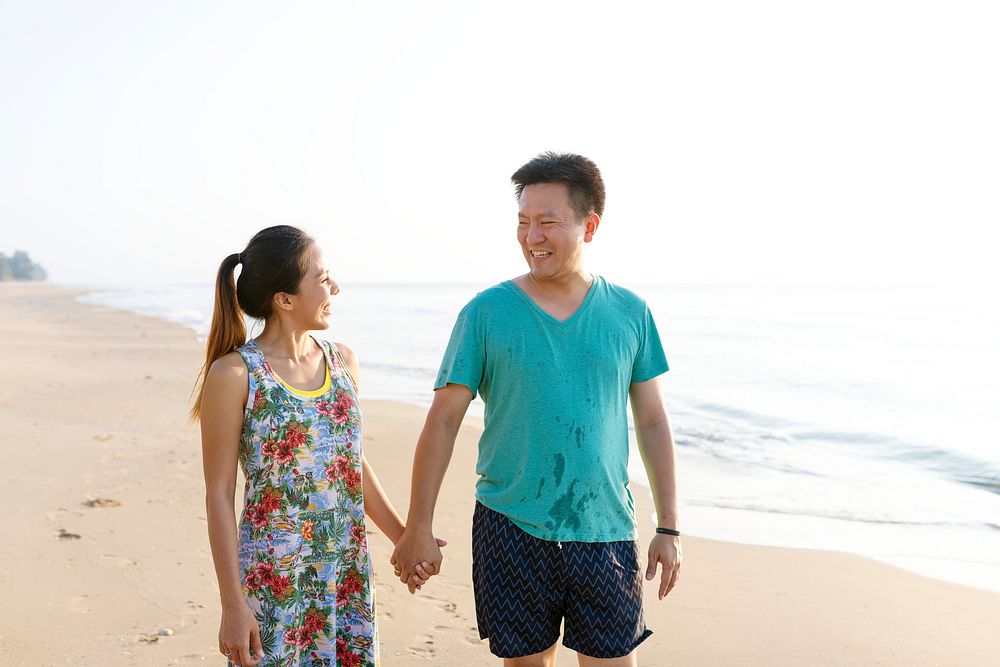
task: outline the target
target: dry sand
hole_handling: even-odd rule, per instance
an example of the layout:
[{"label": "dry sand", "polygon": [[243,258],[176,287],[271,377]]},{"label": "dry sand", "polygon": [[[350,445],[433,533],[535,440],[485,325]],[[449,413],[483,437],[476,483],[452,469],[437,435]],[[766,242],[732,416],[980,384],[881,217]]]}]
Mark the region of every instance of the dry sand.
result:
[{"label": "dry sand", "polygon": [[[156,319],[77,303],[71,290],[40,284],[0,283],[0,330],[5,370],[0,388],[0,535],[0,665],[122,665],[225,664],[217,652],[218,597],[207,543],[198,433],[186,420],[190,389],[203,352],[191,331]],[[979,665],[1000,665],[1000,595],[923,578],[855,555],[747,546],[685,537],[685,562],[679,587],[663,602],[656,602],[654,585],[647,586],[647,622],[655,633],[641,648],[639,663],[644,666]],[[445,571],[416,596],[407,594],[386,564],[391,547],[383,536],[372,536],[385,667],[426,665],[461,666],[498,664],[478,638],[470,580],[470,525],[475,447],[481,424],[469,419],[462,430],[436,519],[436,532],[447,540]],[[423,408],[369,400],[365,403],[367,455],[404,515],[412,450],[423,420]],[[573,655],[562,650],[558,665],[576,665]],[[648,516],[649,503],[641,497],[640,516]],[[644,524],[641,540],[647,542],[652,531]]]}]

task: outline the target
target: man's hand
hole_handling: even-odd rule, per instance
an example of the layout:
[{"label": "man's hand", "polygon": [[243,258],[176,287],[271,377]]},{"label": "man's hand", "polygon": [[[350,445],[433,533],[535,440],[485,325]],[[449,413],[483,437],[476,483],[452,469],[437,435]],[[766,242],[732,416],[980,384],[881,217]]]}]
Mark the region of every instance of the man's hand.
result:
[{"label": "man's hand", "polygon": [[417,581],[423,582],[429,577],[440,573],[443,557],[440,547],[448,544],[443,540],[437,539],[428,531],[419,531],[415,529],[406,529],[396,544],[395,548],[389,562],[394,566],[394,572],[401,582],[406,584],[411,594],[417,589]]},{"label": "man's hand", "polygon": [[658,593],[658,599],[662,600],[673,588],[677,582],[682,560],[682,551],[679,537],[656,533],[650,543],[648,554],[648,563],[645,577],[647,581],[652,581],[655,577],[658,562],[662,567],[661,578]]}]

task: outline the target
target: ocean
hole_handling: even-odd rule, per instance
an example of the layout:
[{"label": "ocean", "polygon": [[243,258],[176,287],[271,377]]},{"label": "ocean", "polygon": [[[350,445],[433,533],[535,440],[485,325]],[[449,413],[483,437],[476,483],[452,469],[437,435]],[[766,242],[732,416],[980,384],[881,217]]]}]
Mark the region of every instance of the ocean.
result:
[{"label": "ocean", "polygon": [[[673,285],[627,285],[649,301],[672,369],[661,379],[678,449],[681,527],[685,534],[745,543],[842,551],[863,555],[932,577],[1000,592],[1000,310],[995,301],[962,288],[877,286]],[[362,360],[362,397],[429,405],[438,364],[459,308],[486,285],[346,285],[335,301],[331,330],[319,334],[351,345]],[[91,286],[81,300],[166,318],[207,334],[212,308],[211,284],[143,286]],[[633,439],[630,471],[637,493],[648,493],[648,485]],[[483,414],[477,398],[471,412]]]}]

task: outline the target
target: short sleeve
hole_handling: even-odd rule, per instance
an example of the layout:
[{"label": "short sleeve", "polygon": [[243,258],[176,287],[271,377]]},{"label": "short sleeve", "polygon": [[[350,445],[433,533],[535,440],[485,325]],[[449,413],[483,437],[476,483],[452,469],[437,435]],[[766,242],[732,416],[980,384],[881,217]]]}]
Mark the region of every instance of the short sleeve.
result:
[{"label": "short sleeve", "polygon": [[434,389],[440,389],[450,383],[463,385],[469,388],[475,398],[482,380],[485,363],[485,346],[474,303],[469,303],[460,313],[455,324],[435,382]]},{"label": "short sleeve", "polygon": [[638,350],[633,363],[631,381],[633,383],[645,382],[669,370],[668,365],[655,322],[647,305],[644,309],[643,320],[641,328],[641,338]]}]

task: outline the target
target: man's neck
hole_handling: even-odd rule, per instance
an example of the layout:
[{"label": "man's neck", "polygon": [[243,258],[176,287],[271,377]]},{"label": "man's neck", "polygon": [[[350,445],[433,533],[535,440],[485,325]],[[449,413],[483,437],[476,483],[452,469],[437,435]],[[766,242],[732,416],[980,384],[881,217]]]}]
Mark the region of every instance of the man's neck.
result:
[{"label": "man's neck", "polygon": [[542,280],[537,278],[530,273],[525,274],[517,278],[514,282],[531,294],[554,300],[577,297],[581,292],[585,293],[590,287],[594,279],[593,274],[581,269],[573,273],[549,279]]}]

